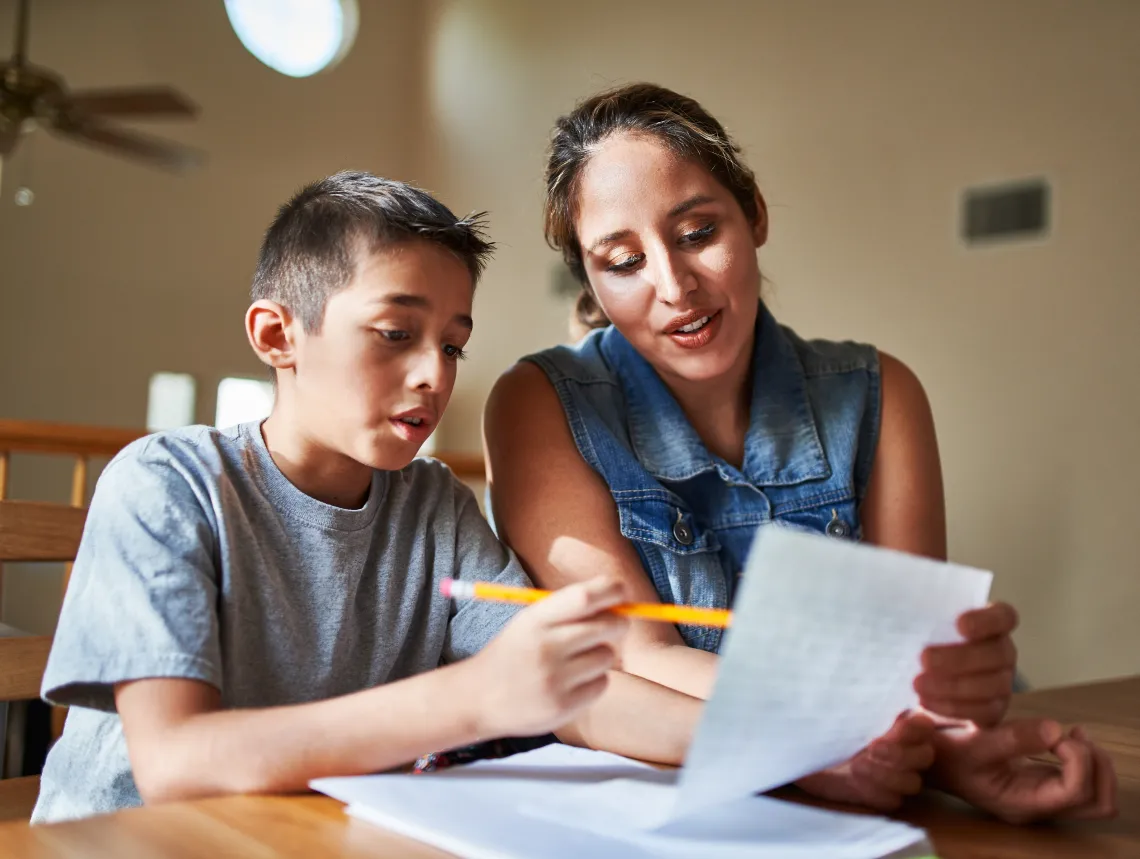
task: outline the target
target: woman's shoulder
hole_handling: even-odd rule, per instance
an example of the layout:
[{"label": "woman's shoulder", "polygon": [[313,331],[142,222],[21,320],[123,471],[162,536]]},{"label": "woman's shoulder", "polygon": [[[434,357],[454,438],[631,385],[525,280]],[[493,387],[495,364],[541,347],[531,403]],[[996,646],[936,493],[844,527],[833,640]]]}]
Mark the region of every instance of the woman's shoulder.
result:
[{"label": "woman's shoulder", "polygon": [[810,378],[857,372],[867,372],[876,375],[880,373],[880,354],[874,345],[851,340],[805,339],[787,325],[781,325],[780,329],[797,356],[806,376]]},{"label": "woman's shoulder", "polygon": [[531,364],[541,368],[553,384],[567,380],[583,384],[616,383],[614,374],[603,353],[602,345],[609,329],[594,329],[575,343],[555,346],[527,355],[520,359],[520,364]]},{"label": "woman's shoulder", "polygon": [[551,347],[523,357],[503,373],[492,388],[485,407],[484,428],[487,439],[514,438],[517,433],[557,434],[569,424],[575,427],[576,443],[584,444],[586,435],[603,430],[623,436],[625,404],[620,380],[607,359],[603,345],[608,329],[597,329],[574,344]]}]

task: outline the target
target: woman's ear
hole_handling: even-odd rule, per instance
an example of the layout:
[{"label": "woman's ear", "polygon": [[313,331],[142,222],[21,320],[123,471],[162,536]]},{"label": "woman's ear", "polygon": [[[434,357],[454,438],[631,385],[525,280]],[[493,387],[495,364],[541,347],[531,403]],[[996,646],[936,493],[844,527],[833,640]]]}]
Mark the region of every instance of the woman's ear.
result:
[{"label": "woman's ear", "polygon": [[295,362],[294,339],[294,319],[286,308],[275,302],[263,299],[254,302],[247,311],[245,321],[247,337],[254,351],[262,362],[279,370],[292,368]]},{"label": "woman's ear", "polygon": [[766,243],[768,235],[768,214],[765,200],[757,188],[755,192],[756,216],[755,220],[752,225],[755,247],[760,248]]}]

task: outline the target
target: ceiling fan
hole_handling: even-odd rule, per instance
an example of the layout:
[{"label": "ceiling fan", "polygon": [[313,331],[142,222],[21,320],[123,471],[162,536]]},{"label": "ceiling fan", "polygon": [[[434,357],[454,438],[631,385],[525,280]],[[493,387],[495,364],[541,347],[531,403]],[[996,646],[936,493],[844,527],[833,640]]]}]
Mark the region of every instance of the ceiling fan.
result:
[{"label": "ceiling fan", "polygon": [[127,131],[109,123],[106,119],[194,118],[198,108],[183,95],[170,87],[141,87],[70,91],[60,76],[50,70],[27,63],[30,0],[18,0],[17,24],[14,55],[6,62],[0,62],[0,163],[16,149],[22,135],[38,127],[45,127],[52,133],[73,141],[98,147],[115,154],[167,170],[178,171],[197,166],[205,159],[199,151],[171,142]]}]

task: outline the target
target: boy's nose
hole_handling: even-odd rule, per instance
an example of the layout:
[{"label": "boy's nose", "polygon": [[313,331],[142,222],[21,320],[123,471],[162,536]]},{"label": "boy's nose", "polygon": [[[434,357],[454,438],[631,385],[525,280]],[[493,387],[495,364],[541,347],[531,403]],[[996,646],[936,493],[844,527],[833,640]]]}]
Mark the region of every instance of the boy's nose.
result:
[{"label": "boy's nose", "polygon": [[412,384],[410,386],[418,390],[439,391],[446,383],[447,374],[446,359],[439,350],[433,350],[433,355],[424,355],[416,362],[409,380]]}]

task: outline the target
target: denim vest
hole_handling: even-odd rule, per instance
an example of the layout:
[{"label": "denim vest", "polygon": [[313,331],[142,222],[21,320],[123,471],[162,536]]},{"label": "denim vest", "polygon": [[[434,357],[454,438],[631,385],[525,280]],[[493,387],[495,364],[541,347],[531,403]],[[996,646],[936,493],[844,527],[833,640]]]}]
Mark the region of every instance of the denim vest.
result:
[{"label": "denim vest", "polygon": [[[593,331],[577,344],[552,348],[524,358],[542,368],[556,389],[580,454],[607,483],[618,511],[621,533],[632,542],[662,601],[715,608],[730,607],[756,528],[776,522],[841,538],[861,538],[858,510],[869,480],[880,423],[880,374],[878,354],[874,347],[848,342],[806,341],[776,322],[761,302],[754,345],[751,414],[740,470],[708,451],[661,378],[615,327]],[[715,653],[721,644],[722,630],[683,626],[678,628],[687,645]]]}]

